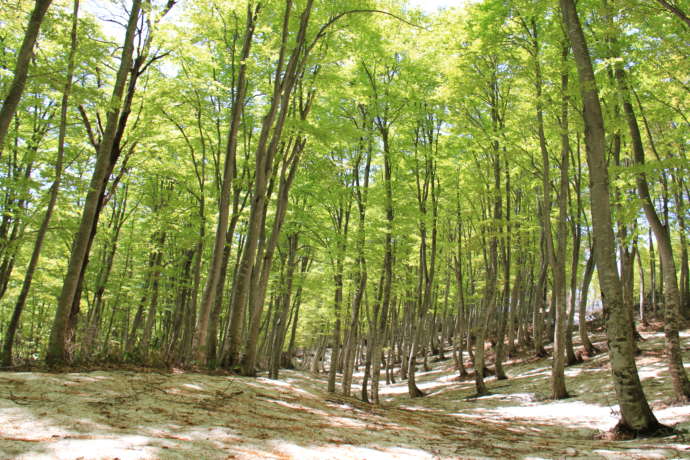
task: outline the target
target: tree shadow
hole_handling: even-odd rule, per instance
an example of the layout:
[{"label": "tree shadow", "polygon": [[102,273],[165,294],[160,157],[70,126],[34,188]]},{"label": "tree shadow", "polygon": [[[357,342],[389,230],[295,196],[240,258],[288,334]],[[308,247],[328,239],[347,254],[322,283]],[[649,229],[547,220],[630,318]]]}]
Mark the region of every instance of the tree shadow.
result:
[{"label": "tree shadow", "polygon": [[[509,366],[510,380],[497,382],[493,377],[486,381],[491,394],[470,401],[464,398],[474,393],[474,382],[453,382],[454,370],[448,361],[435,363],[432,372],[418,374],[418,384],[430,395],[414,400],[398,389],[407,387],[405,381],[387,387],[381,382],[383,406],[374,406],[354,399],[326,393],[325,376],[282,370],[282,380],[196,374],[169,374],[117,371],[62,374],[32,373],[0,373],[0,458],[191,458],[401,458],[450,458],[465,457],[520,458],[536,454],[542,457],[554,458],[574,455],[598,456],[597,452],[615,452],[644,459],[643,447],[682,457],[683,440],[634,441],[626,443],[593,439],[602,421],[617,419],[597,392],[613,396],[607,373],[597,368],[585,369],[567,380],[580,396],[566,401],[542,401],[538,391],[548,393],[549,367],[546,360]],[[679,416],[686,424],[690,417],[682,412]]]}]

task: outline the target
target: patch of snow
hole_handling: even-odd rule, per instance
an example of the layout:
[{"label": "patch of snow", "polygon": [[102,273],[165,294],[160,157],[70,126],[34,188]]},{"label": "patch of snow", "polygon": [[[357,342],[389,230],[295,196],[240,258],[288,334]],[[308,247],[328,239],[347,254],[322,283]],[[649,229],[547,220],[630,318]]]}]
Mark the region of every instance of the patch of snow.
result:
[{"label": "patch of snow", "polygon": [[581,401],[573,401],[571,402],[555,402],[544,404],[536,404],[497,408],[490,411],[504,418],[517,418],[544,421],[566,426],[577,426],[602,430],[608,430],[617,424],[618,418],[611,413],[618,410],[618,406],[606,407],[585,403]]},{"label": "patch of snow", "polygon": [[182,385],[183,387],[192,389],[200,391],[203,391],[204,389],[203,387],[199,385],[186,383]]}]

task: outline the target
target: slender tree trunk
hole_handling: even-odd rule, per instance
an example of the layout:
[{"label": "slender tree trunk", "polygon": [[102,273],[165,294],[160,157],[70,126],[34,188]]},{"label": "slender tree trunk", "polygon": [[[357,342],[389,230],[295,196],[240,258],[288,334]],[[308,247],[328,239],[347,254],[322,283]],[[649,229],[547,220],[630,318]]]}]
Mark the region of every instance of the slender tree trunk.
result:
[{"label": "slender tree trunk", "polygon": [[294,311],[291,328],[291,335],[288,347],[287,355],[291,360],[295,355],[296,337],[300,308],[302,300],[303,280],[310,268],[312,260],[308,254],[302,257],[300,273],[300,282],[295,295]]},{"label": "slender tree trunk", "polygon": [[239,216],[235,215],[231,220],[228,231],[226,235],[226,241],[223,250],[223,259],[215,296],[213,312],[211,312],[208,331],[208,356],[207,363],[209,368],[213,369],[217,367],[219,359],[218,341],[219,342],[218,332],[221,327],[220,320],[223,304],[225,284],[232,246],[232,238],[234,234],[237,221]]},{"label": "slender tree trunk", "polygon": [[14,75],[7,94],[0,109],[0,158],[2,155],[6,136],[24,90],[30,64],[34,54],[33,50],[45,15],[53,0],[36,0],[34,8],[31,14],[23,40],[17,55],[17,58],[14,69]]},{"label": "slender tree trunk", "polygon": [[[149,254],[147,267],[143,289],[143,293],[139,303],[132,323],[131,330],[127,337],[125,347],[126,353],[131,354],[134,350],[136,345],[137,335],[143,323],[144,314],[144,310],[148,297],[153,272],[157,258],[158,250],[152,250]],[[151,240],[155,247],[156,236],[155,233]]]},{"label": "slender tree trunk", "polygon": [[[679,334],[681,304],[674,257],[668,221],[666,225],[662,224],[654,206],[649,189],[645,173],[640,171],[636,177],[638,191],[646,217],[654,233],[661,257],[661,262],[664,269],[665,313],[665,324],[666,350],[675,396],[680,401],[687,401],[690,396],[690,384],[683,363]],[[623,106],[630,133],[636,165],[643,166],[645,161],[643,145],[639,129],[630,97],[626,74],[622,64],[617,62],[615,73],[623,100]]]},{"label": "slender tree trunk", "polygon": [[123,94],[131,65],[134,39],[141,9],[141,0],[133,0],[126,32],[120,65],[111,98],[106,125],[99,147],[95,166],[89,189],[84,206],[79,229],[73,244],[67,271],[57,307],[46,358],[46,363],[52,366],[64,364],[69,360],[67,347],[68,333],[68,323],[73,301],[76,295],[82,269],[87,256],[87,245],[99,205],[101,186],[105,178],[108,167],[117,129]]},{"label": "slender tree trunk", "polygon": [[496,322],[497,320],[496,329],[495,362],[494,364],[497,380],[504,380],[508,378],[503,367],[503,362],[505,359],[505,341],[507,322],[509,295],[509,281],[503,280],[504,285],[502,290],[496,301]]},{"label": "slender tree trunk", "polygon": [[[548,262],[546,259],[546,254],[542,254],[542,258],[540,274],[536,285],[532,304],[533,306],[534,354],[538,357],[546,357],[547,353],[544,348],[543,338],[544,334],[544,327],[543,312],[546,296],[546,287],[548,271]],[[543,247],[542,243],[542,252],[545,252]]]},{"label": "slender tree trunk", "polygon": [[[540,59],[540,46],[536,22],[533,18],[532,25],[536,82],[536,104],[539,141],[543,165],[542,187],[544,196],[543,201],[543,222],[547,256],[553,275],[553,284],[551,300],[551,310],[555,317],[555,323],[551,386],[552,395],[553,399],[561,399],[568,396],[565,384],[565,345],[566,323],[566,306],[565,249],[567,244],[566,237],[567,202],[569,146],[567,132],[567,101],[562,111],[563,123],[561,141],[562,145],[561,186],[558,194],[559,210],[558,231],[558,248],[555,247],[551,227],[551,210],[552,206],[550,172],[550,161],[544,127],[542,93],[542,76]],[[563,75],[563,84],[567,89],[567,75]],[[566,93],[563,88],[564,98]]]},{"label": "slender tree trunk", "polygon": [[656,258],[655,253],[654,242],[651,229],[650,227],[648,236],[649,246],[650,272],[650,280],[651,302],[651,310],[654,314],[656,316],[658,310],[657,299],[656,266]]},{"label": "slender tree trunk", "polygon": [[[231,366],[238,363],[242,337],[239,333],[243,312],[247,307],[249,312],[249,336],[246,342],[242,364],[242,373],[246,375],[254,375],[258,332],[265,291],[259,285],[266,282],[272,259],[271,250],[259,255],[259,240],[264,231],[261,226],[265,219],[268,182],[274,166],[273,161],[277,151],[290,107],[291,96],[300,74],[306,40],[306,31],[313,6],[313,0],[308,0],[300,17],[300,24],[294,47],[291,54],[287,57],[287,50],[289,38],[289,25],[293,1],[289,0],[285,2],[280,52],[275,74],[273,94],[268,112],[263,119],[261,131],[256,149],[255,174],[245,246],[234,288],[232,316],[228,332],[230,343],[226,364]],[[282,222],[277,220],[271,238],[277,240]],[[285,66],[286,56],[289,62]],[[280,197],[281,201],[288,197]]]},{"label": "slender tree trunk", "polygon": [[690,27],[690,18],[686,14],[686,13],[676,6],[665,0],[657,0],[658,3],[664,8],[673,14],[680,19],[685,23],[686,27]]},{"label": "slender tree trunk", "polygon": [[[57,200],[63,172],[64,152],[67,123],[67,114],[75,65],[75,57],[78,45],[77,38],[79,0],[74,0],[72,18],[72,22],[66,79],[62,94],[57,157],[55,165],[55,179],[50,189],[48,205],[37,234],[29,264],[27,268],[21,290],[16,302],[14,310],[4,340],[1,361],[2,365],[8,367],[12,365],[12,351],[14,339],[19,325],[21,315],[24,309],[39,260],[43,245]],[[47,8],[52,0],[40,2]],[[42,18],[38,18],[39,24],[36,28],[36,35]],[[0,136],[0,154],[2,151],[2,140]]]},{"label": "slender tree trunk", "polygon": [[260,9],[260,3],[253,11],[251,1],[247,5],[247,21],[240,61],[238,77],[228,136],[220,198],[218,221],[206,285],[203,294],[198,322],[195,337],[195,360],[199,363],[208,364],[208,346],[209,318],[211,314],[211,308],[214,304],[222,269],[223,256],[228,232],[230,205],[230,194],[236,174],[236,156],[238,141],[238,136],[247,89],[247,62],[251,49],[256,22]]},{"label": "slender tree trunk", "polygon": [[460,193],[459,186],[456,195],[457,204],[456,217],[456,253],[453,258],[453,266],[455,274],[457,314],[457,318],[453,336],[454,344],[454,357],[457,352],[457,361],[458,369],[461,379],[468,375],[464,365],[463,352],[463,343],[465,339],[466,332],[471,329],[469,321],[468,309],[465,302],[465,287],[463,265],[463,243],[462,245],[463,233],[460,203]]},{"label": "slender tree trunk", "polygon": [[282,358],[282,353],[290,310],[292,302],[293,281],[295,270],[297,263],[296,259],[297,247],[299,239],[299,233],[295,232],[287,237],[287,249],[286,272],[279,296],[279,307],[275,324],[273,337],[271,338],[269,362],[269,378],[278,379]]},{"label": "slender tree trunk", "polygon": [[318,342],[318,343],[311,366],[311,372],[315,374],[320,373],[321,369],[321,363],[323,359],[328,338],[324,330]]},{"label": "slender tree trunk", "polygon": [[[292,145],[289,141],[280,174],[280,182],[273,224],[267,243],[259,246],[258,251],[261,256],[257,263],[251,284],[252,288],[249,299],[250,314],[248,336],[244,350],[244,355],[242,363],[242,374],[252,376],[256,374],[257,347],[256,347],[259,335],[259,326],[274,256],[289,203],[289,192],[295,177],[300,160],[301,154],[306,144],[306,139],[299,136],[294,139]],[[265,227],[266,210],[264,208],[261,227]],[[304,121],[309,110],[302,111],[302,121]],[[314,93],[309,98],[311,102]]]},{"label": "slender tree trunk", "polygon": [[343,294],[343,288],[342,261],[340,258],[336,263],[337,267],[334,279],[335,286],[334,301],[334,313],[335,317],[332,340],[332,349],[329,370],[328,387],[327,389],[329,393],[335,393],[336,389],[337,368],[340,354],[341,338],[341,318],[340,320]]},{"label": "slender tree trunk", "polygon": [[[408,392],[411,397],[420,397],[425,395],[416,385],[415,374],[417,348],[421,343],[427,312],[433,301],[437,239],[437,189],[435,163],[433,158],[436,130],[436,121],[432,114],[425,114],[423,120],[418,123],[415,145],[415,157],[418,166],[415,171],[416,176],[417,198],[420,215],[419,223],[420,247],[419,252],[420,258],[419,267],[417,315],[413,323],[414,331],[410,349],[408,369]],[[427,234],[428,200],[431,196],[432,215],[431,230],[431,248],[428,247]],[[435,323],[432,319],[430,335],[432,339],[436,334]],[[426,353],[424,353],[425,370],[428,370],[426,358]],[[420,153],[424,156],[421,162],[418,157]],[[433,352],[433,342],[431,346]]]},{"label": "slender tree trunk", "polygon": [[[488,323],[493,312],[489,312],[491,305],[495,304],[495,294],[496,280],[495,265],[491,264],[488,269],[487,280],[479,311],[477,316],[476,335],[476,349],[474,354],[473,365],[475,373],[475,386],[477,395],[483,395],[489,393],[484,381],[485,373],[485,348],[486,334],[488,327]],[[492,242],[490,252],[495,253],[495,242]]]},{"label": "slender tree trunk", "polygon": [[516,333],[516,322],[522,322],[521,318],[518,314],[518,309],[522,307],[522,302],[519,302],[522,292],[525,287],[523,283],[525,267],[523,256],[518,256],[518,269],[510,298],[508,317],[508,335],[507,333],[508,345],[507,352],[509,357],[512,357],[516,351],[515,337]]},{"label": "slender tree trunk", "polygon": [[638,270],[639,282],[639,316],[641,324],[645,327],[649,325],[646,314],[645,307],[645,290],[646,284],[644,267],[642,261],[642,257],[641,253],[638,248],[637,253]]},{"label": "slender tree trunk", "polygon": [[99,272],[97,277],[92,308],[89,311],[84,328],[84,339],[81,345],[81,354],[83,359],[90,359],[98,335],[105,306],[104,294],[113,266],[118,247],[118,243],[120,232],[125,221],[125,215],[127,208],[127,196],[128,190],[126,186],[123,189],[123,197],[114,207],[113,213],[109,224],[112,228],[111,233],[108,238],[102,249],[102,259],[99,264]]},{"label": "slender tree trunk", "polygon": [[573,0],[559,0],[566,32],[572,46],[579,77],[584,111],[585,130],[591,189],[591,202],[595,257],[602,294],[609,346],[609,351],[613,380],[621,412],[620,429],[643,434],[657,432],[661,426],[650,409],[641,385],[634,358],[634,340],[627,319],[616,262],[614,237],[611,216],[608,172],[605,157],[605,136],[603,119],[593,67],[576,8]]},{"label": "slender tree trunk", "polygon": [[688,245],[688,236],[690,232],[684,213],[688,211],[686,207],[684,195],[682,192],[683,178],[679,177],[680,172],[675,175],[677,184],[676,201],[678,210],[677,214],[680,237],[680,243],[681,251],[679,288],[680,292],[680,303],[679,308],[681,317],[689,318],[690,314],[690,271]]},{"label": "slender tree trunk", "polygon": [[166,236],[165,232],[162,232],[157,242],[158,250],[156,254],[155,261],[153,269],[151,287],[152,291],[150,304],[144,327],[140,348],[141,354],[146,362],[149,356],[149,347],[153,334],[154,327],[158,311],[159,290],[162,266],[161,268],[164,245]]},{"label": "slender tree trunk", "polygon": [[6,294],[10,279],[12,275],[16,260],[22,245],[27,222],[26,215],[27,211],[29,191],[26,186],[31,180],[34,168],[35,160],[41,141],[47,132],[52,114],[35,107],[36,114],[34,120],[31,137],[26,148],[25,165],[20,165],[17,157],[20,148],[19,143],[20,136],[18,131],[20,126],[17,117],[16,128],[17,132],[8,166],[8,178],[13,181],[20,181],[12,186],[7,188],[2,219],[0,223],[0,274],[0,300]]},{"label": "slender tree trunk", "polygon": [[[368,278],[366,259],[364,252],[366,240],[366,215],[368,200],[369,181],[371,168],[373,141],[370,133],[368,142],[362,139],[360,147],[360,153],[355,164],[355,195],[357,202],[358,213],[357,246],[357,266],[355,276],[355,284],[356,288],[351,307],[351,319],[344,351],[345,355],[342,387],[344,396],[351,396],[352,377],[356,363],[355,348],[358,342],[358,327],[361,307],[366,290]],[[371,129],[371,120],[364,107],[360,105],[359,109],[363,120],[362,126]],[[363,156],[365,156],[363,181],[360,173]]]},{"label": "slender tree trunk", "polygon": [[[332,341],[332,348],[327,389],[329,393],[335,393],[336,389],[337,372],[340,359],[341,335],[341,313],[343,301],[343,284],[344,262],[347,250],[351,204],[350,198],[344,198],[331,213],[331,218],[334,224],[337,237],[336,237],[335,260],[333,260],[334,277],[333,278],[335,288],[334,295],[334,323]],[[342,184],[347,186],[350,184]]]},{"label": "slender tree trunk", "polygon": [[393,242],[394,220],[392,177],[393,164],[389,136],[389,125],[387,121],[382,121],[383,125],[378,126],[382,137],[384,154],[384,180],[385,196],[386,230],[384,245],[384,261],[383,266],[380,316],[373,315],[372,321],[375,325],[373,330],[375,333],[370,335],[370,344],[372,348],[371,359],[371,388],[373,403],[379,405],[379,387],[382,350],[382,339],[385,335],[388,322],[388,314],[391,298],[393,275],[394,253]]},{"label": "slender tree trunk", "polygon": [[175,308],[172,321],[172,329],[166,345],[166,362],[175,362],[179,356],[178,349],[178,343],[183,333],[183,327],[186,309],[190,291],[189,281],[194,255],[194,250],[186,250],[182,252],[181,261],[174,281],[179,287],[176,295],[175,304]]},{"label": "slender tree trunk", "polygon": [[[569,76],[567,62],[570,47],[564,44],[562,52],[561,89],[561,146],[562,150],[561,163],[561,186],[559,200],[562,232],[558,238],[565,237],[566,233],[566,217],[569,200],[569,173],[570,159],[573,155],[570,145],[569,136],[569,109],[570,99],[568,94],[569,82]],[[565,326],[564,343],[566,358],[566,365],[572,365],[578,362],[574,350],[572,337],[576,305],[581,239],[581,228],[579,222],[581,218],[581,203],[578,196],[578,204],[577,215],[571,214],[573,243],[571,264],[570,303],[567,313],[567,325]],[[559,240],[559,246],[561,250],[562,264],[565,265],[567,243]],[[563,286],[563,300],[566,301],[565,292],[566,286]],[[563,275],[565,279],[565,269]],[[565,304],[563,308],[565,314]]]},{"label": "slender tree trunk", "polygon": [[506,196],[505,227],[502,231],[505,235],[501,240],[501,246],[503,269],[503,290],[499,306],[499,310],[497,337],[495,353],[495,366],[496,376],[498,380],[504,380],[508,378],[503,367],[503,362],[505,359],[505,339],[510,307],[510,287],[511,265],[512,248],[511,205],[510,170],[510,165],[506,155],[504,168],[506,180],[505,192]]},{"label": "slender tree trunk", "polygon": [[579,322],[578,329],[580,337],[586,356],[591,357],[595,355],[598,351],[591,342],[588,335],[587,328],[586,310],[588,301],[589,287],[594,274],[595,264],[594,252],[591,248],[589,258],[587,260],[583,277],[582,286],[580,290],[579,309]]}]

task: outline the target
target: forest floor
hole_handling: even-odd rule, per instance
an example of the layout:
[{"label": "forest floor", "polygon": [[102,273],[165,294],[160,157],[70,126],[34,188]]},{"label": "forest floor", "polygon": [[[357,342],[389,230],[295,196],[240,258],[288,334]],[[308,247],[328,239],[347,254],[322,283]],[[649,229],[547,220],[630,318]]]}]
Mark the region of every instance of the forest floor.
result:
[{"label": "forest floor", "polygon": [[[428,396],[410,400],[405,381],[387,386],[382,383],[382,406],[374,407],[354,399],[326,393],[326,376],[294,371],[281,371],[281,381],[177,372],[164,373],[124,370],[65,373],[23,372],[0,373],[0,459],[225,459],[230,458],[309,459],[566,458],[690,458],[690,436],[682,433],[667,438],[612,441],[596,436],[614,427],[618,418],[606,353],[567,369],[567,387],[574,397],[559,401],[548,400],[551,359],[516,359],[506,364],[509,380],[486,379],[491,394],[476,399],[473,380],[458,381],[451,359],[432,363],[430,372],[418,372],[418,385]],[[663,333],[646,332],[638,365],[645,390],[659,421],[686,433],[690,428],[690,405],[670,405],[671,387],[662,353]],[[690,361],[690,332],[682,333],[686,362]],[[596,336],[598,347],[603,347],[603,337]]]}]

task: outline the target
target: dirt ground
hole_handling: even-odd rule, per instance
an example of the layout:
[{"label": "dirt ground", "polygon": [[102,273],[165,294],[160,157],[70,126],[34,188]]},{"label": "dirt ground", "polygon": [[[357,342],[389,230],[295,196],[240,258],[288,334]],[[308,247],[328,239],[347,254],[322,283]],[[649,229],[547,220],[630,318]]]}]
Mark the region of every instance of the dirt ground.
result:
[{"label": "dirt ground", "polygon": [[[311,459],[562,458],[690,458],[690,440],[685,433],[661,439],[613,441],[595,439],[597,434],[615,426],[618,417],[606,354],[567,369],[567,386],[573,397],[562,401],[548,401],[550,359],[509,362],[506,368],[510,380],[487,379],[490,395],[475,399],[473,381],[458,381],[451,360],[432,363],[432,371],[418,374],[418,384],[427,394],[426,398],[408,399],[405,381],[389,386],[382,384],[382,407],[374,407],[353,399],[326,393],[326,376],[284,370],[279,381],[177,372],[94,371],[63,374],[0,372],[0,459],[229,459],[234,458]],[[690,427],[690,405],[669,405],[671,388],[661,349],[664,337],[660,333],[646,334],[638,364],[648,398],[659,421],[687,432]],[[685,352],[690,350],[690,333],[682,334]]]}]

